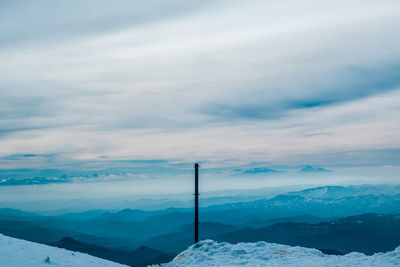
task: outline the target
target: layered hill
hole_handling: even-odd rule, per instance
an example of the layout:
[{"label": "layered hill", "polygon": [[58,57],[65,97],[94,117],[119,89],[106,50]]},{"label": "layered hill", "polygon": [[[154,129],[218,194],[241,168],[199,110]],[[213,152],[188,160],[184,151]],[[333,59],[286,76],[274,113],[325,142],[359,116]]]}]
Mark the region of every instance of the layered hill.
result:
[{"label": "layered hill", "polygon": [[144,246],[140,247],[135,250],[130,252],[106,248],[91,244],[80,242],[68,237],[66,237],[59,241],[51,244],[50,245],[61,248],[64,248],[73,251],[77,251],[85,253],[101,258],[125,264],[132,266],[139,267],[146,266],[153,263],[166,262],[171,260],[173,256],[151,248]]}]

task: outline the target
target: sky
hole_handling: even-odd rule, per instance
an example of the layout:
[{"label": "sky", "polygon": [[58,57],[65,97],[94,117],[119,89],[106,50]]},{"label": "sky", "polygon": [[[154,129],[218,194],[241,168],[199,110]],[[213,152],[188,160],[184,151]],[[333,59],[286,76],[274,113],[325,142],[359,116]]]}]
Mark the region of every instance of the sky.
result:
[{"label": "sky", "polygon": [[298,169],[309,164],[331,170],[345,167],[367,173],[368,168],[394,168],[397,174],[400,157],[400,3],[396,0],[310,1],[233,1],[156,0],[142,1],[53,1],[47,0],[29,1],[1,0],[0,5],[0,173],[3,185],[16,185],[18,180],[36,179],[35,183],[49,183],[125,179],[129,180],[151,177],[153,185],[162,176],[191,175],[193,162],[200,162],[203,169],[231,175],[235,169],[247,169],[259,167],[285,170]]}]

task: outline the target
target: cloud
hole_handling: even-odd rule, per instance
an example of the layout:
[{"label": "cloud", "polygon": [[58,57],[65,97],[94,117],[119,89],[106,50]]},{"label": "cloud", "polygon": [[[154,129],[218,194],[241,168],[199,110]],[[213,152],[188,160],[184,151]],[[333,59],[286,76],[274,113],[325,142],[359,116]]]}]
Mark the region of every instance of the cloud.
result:
[{"label": "cloud", "polygon": [[[9,168],[51,168],[74,169],[103,164],[104,169],[128,164],[129,160],[158,160],[188,162],[200,160],[212,164],[244,165],[253,162],[270,162],[274,164],[320,164],[321,158],[328,159],[330,164],[343,164],[343,157],[350,164],[367,164],[377,162],[376,150],[385,157],[378,162],[399,164],[389,158],[398,150],[400,125],[397,120],[400,82],[399,72],[400,58],[398,45],[400,37],[393,33],[400,27],[398,1],[361,1],[326,3],[319,1],[284,2],[268,1],[224,1],[216,3],[212,1],[154,1],[145,4],[135,1],[105,2],[58,2],[42,1],[26,4],[13,1],[2,1],[0,11],[0,95],[0,141],[2,162],[7,161]],[[18,157],[26,154],[53,155],[49,157]]]},{"label": "cloud", "polygon": [[[318,73],[319,77],[314,77],[311,73],[307,75],[309,78],[295,75],[291,76],[292,82],[289,84],[283,84],[279,85],[279,89],[283,95],[270,95],[275,89],[271,88],[267,85],[258,85],[265,87],[255,92],[228,98],[224,103],[219,102],[209,103],[204,107],[200,108],[202,112],[211,114],[220,117],[225,120],[234,120],[239,118],[268,119],[280,118],[286,111],[299,109],[338,104],[341,102],[363,98],[383,92],[387,91],[394,90],[400,86],[400,74],[399,76],[400,65],[389,65],[379,66],[345,66],[343,69],[335,70],[330,73],[327,71],[314,72]],[[292,90],[299,91],[304,93],[300,95],[296,93],[285,95],[286,92],[290,92]],[[295,80],[299,80],[298,84]]]},{"label": "cloud", "polygon": [[101,0],[95,3],[89,0],[77,1],[64,1],[56,3],[46,0],[40,0],[33,3],[22,3],[19,1],[11,1],[5,0],[0,3],[1,7],[0,15],[2,23],[0,28],[3,33],[0,38],[0,46],[10,46],[19,45],[27,42],[34,45],[43,42],[61,42],[70,38],[78,39],[90,36],[107,33],[126,28],[139,26],[145,24],[161,22],[176,17],[186,15],[208,6],[212,5],[212,1],[203,1],[199,2],[190,0],[185,2],[173,0],[168,1],[150,0],[145,4],[139,1],[132,1],[120,0],[113,3]]}]

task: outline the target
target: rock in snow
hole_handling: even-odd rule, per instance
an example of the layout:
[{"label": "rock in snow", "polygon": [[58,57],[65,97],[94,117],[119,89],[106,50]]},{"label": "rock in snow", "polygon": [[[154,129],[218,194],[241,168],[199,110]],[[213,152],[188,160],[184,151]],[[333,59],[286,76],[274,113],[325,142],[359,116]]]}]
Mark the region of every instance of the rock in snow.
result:
[{"label": "rock in snow", "polygon": [[162,264],[163,267],[201,266],[205,266],[209,267],[214,266],[358,266],[380,266],[384,267],[389,266],[400,266],[400,247],[397,247],[394,251],[385,253],[378,253],[371,256],[367,256],[361,253],[352,253],[342,256],[325,255],[318,250],[314,249],[261,242],[255,243],[239,243],[234,245],[227,243],[220,243],[210,240],[200,241],[197,245],[191,246],[185,251],[176,256],[170,263]]},{"label": "rock in snow", "polygon": [[0,267],[50,267],[54,266],[63,267],[128,267],[126,266],[78,252],[74,252],[63,249],[53,247],[27,241],[8,237],[0,234]]}]

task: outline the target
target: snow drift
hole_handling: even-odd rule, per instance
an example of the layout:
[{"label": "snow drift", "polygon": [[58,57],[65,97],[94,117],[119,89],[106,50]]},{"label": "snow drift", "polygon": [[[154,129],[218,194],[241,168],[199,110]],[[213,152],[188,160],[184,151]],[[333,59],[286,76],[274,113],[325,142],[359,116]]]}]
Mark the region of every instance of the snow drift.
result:
[{"label": "snow drift", "polygon": [[400,266],[400,247],[397,247],[394,251],[385,253],[377,253],[371,256],[367,256],[361,253],[357,253],[353,252],[343,256],[326,255],[318,250],[314,249],[299,247],[293,247],[285,245],[266,243],[267,242],[230,244],[225,242],[220,243],[210,240],[206,240],[190,247],[185,251],[176,256],[170,263],[162,264],[163,267],[200,266],[255,266],[386,266]]},{"label": "snow drift", "polygon": [[126,267],[128,266],[119,264],[77,252],[70,251],[27,241],[8,237],[0,234],[0,266],[9,267],[48,267],[52,266],[73,267]]}]

